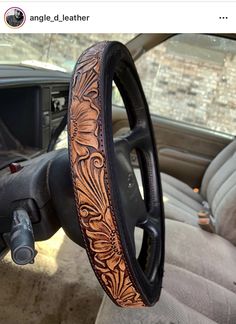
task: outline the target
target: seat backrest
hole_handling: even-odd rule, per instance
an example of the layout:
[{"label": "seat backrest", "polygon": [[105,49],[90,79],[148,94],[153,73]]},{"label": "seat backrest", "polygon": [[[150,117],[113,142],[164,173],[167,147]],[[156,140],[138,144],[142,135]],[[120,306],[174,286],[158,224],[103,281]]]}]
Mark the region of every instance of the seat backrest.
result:
[{"label": "seat backrest", "polygon": [[234,140],[212,161],[205,173],[202,181],[201,194],[208,203],[211,209],[212,215],[214,216],[216,232],[221,236],[232,242],[236,246],[236,140]]}]

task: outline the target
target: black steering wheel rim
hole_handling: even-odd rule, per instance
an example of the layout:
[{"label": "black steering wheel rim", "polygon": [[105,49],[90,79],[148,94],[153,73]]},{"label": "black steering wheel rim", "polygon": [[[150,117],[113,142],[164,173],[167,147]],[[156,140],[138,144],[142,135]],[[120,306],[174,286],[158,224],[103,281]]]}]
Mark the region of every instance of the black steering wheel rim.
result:
[{"label": "black steering wheel rim", "polygon": [[[71,88],[68,124],[70,159],[72,174],[73,184],[79,220],[90,262],[103,288],[116,304],[123,307],[132,307],[151,306],[157,301],[160,295],[163,274],[164,254],[164,218],[161,185],[156,149],[148,107],[142,87],[133,61],[126,47],[119,42],[102,42],[92,47],[82,54],[76,65]],[[114,143],[112,132],[112,84],[114,80],[122,96],[127,112],[131,130],[127,136],[117,139]],[[142,174],[144,189],[144,199],[141,197],[130,160],[130,153],[132,149],[137,149]],[[136,226],[143,228],[144,234],[140,256],[136,258],[134,238],[134,230]]]}]

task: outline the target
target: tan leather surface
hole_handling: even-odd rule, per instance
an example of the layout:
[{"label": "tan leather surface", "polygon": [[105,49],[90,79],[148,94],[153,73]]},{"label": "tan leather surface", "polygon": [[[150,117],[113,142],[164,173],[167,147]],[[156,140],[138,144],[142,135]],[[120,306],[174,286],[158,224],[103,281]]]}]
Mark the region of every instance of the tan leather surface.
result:
[{"label": "tan leather surface", "polygon": [[138,307],[145,306],[140,294],[134,285],[126,262],[115,218],[110,195],[109,184],[107,180],[108,175],[106,169],[107,165],[106,154],[103,144],[103,138],[104,126],[101,122],[101,113],[103,108],[100,102],[100,83],[101,59],[103,52],[106,47],[106,42],[102,42],[83,53],[78,62],[74,73],[71,92],[71,101],[69,109],[69,120],[68,125],[70,158],[72,173],[74,190],[79,220],[84,237],[87,251],[93,269],[103,288],[116,304],[123,307]]}]

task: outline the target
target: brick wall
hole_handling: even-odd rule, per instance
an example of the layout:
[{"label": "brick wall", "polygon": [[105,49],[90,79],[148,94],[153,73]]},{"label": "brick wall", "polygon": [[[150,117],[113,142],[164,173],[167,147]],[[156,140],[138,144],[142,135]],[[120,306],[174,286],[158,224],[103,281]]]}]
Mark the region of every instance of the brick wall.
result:
[{"label": "brick wall", "polygon": [[151,111],[156,114],[184,122],[191,123],[223,132],[236,134],[236,55],[224,49],[220,51],[198,47],[196,44],[191,45],[171,40],[164,44],[155,48],[150,51],[136,63]]}]

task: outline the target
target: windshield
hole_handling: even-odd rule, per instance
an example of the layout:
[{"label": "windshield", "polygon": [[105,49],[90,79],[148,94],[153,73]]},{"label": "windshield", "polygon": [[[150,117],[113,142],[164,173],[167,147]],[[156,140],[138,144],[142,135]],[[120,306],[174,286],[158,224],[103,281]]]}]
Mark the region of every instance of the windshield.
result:
[{"label": "windshield", "polygon": [[114,40],[126,43],[133,38],[136,34],[14,34],[0,34],[0,64],[20,64],[32,66],[36,66],[53,70],[60,70],[66,72],[71,72],[73,69],[76,61],[83,51],[94,43],[105,40]]}]

